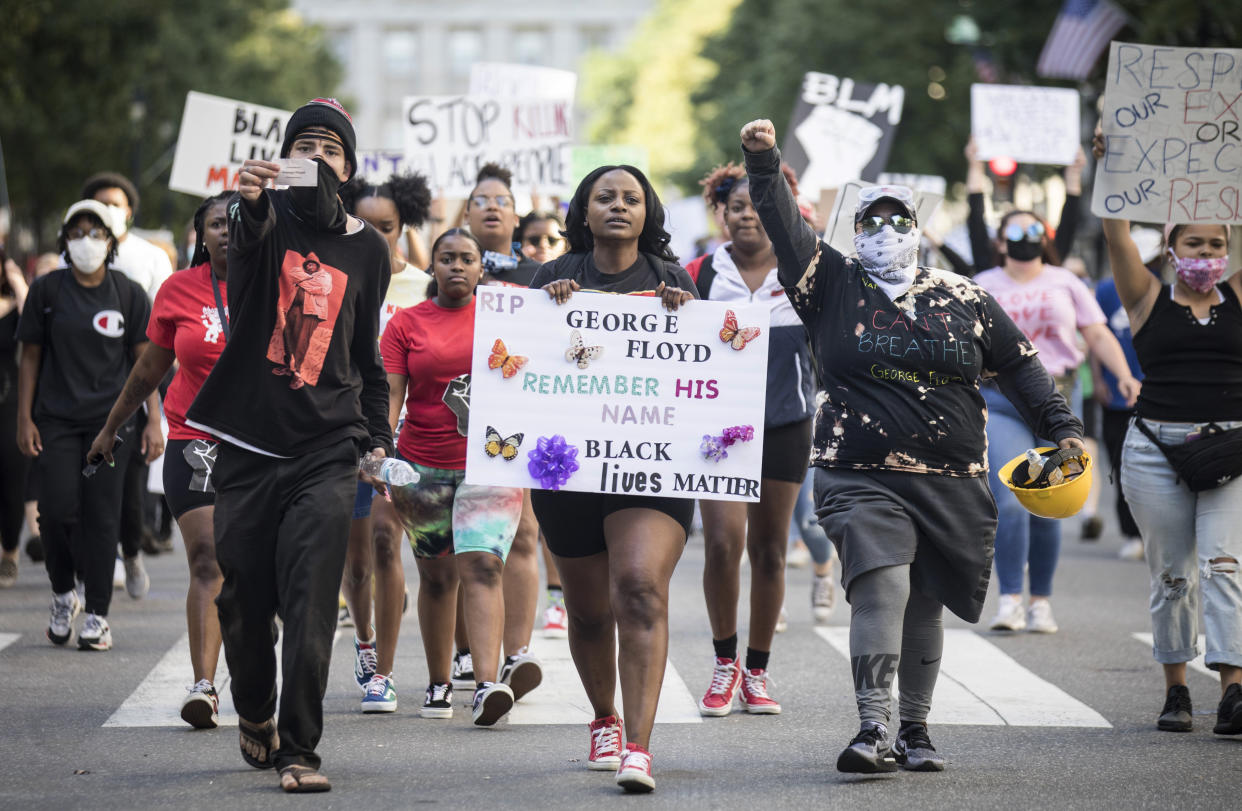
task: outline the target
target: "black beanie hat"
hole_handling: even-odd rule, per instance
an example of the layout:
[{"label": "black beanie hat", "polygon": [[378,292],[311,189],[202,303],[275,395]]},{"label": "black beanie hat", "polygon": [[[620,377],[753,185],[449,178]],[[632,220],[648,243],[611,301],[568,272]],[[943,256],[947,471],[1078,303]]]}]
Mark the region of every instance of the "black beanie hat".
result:
[{"label": "black beanie hat", "polygon": [[356,137],[351,118],[339,101],[331,98],[316,98],[297,109],[290,117],[285,128],[285,134],[280,154],[281,158],[288,157],[296,137],[310,127],[318,126],[323,127],[337,134],[340,138],[345,155],[350,165],[350,177],[357,173],[358,167],[355,153]]}]

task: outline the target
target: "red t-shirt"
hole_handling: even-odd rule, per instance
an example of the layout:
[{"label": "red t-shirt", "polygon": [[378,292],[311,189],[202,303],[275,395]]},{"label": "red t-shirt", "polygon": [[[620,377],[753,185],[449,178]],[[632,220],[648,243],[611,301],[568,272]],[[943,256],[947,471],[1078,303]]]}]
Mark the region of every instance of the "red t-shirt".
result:
[{"label": "red t-shirt", "polygon": [[[212,288],[210,262],[175,272],[161,287],[156,295],[147,329],[147,337],[156,345],[173,351],[179,363],[179,368],[168,390],[163,404],[165,416],[169,425],[169,439],[203,439],[216,441],[211,435],[185,425],[185,414],[224,348],[225,342]],[[222,301],[227,302],[226,282],[221,280],[219,284]]]},{"label": "red t-shirt", "polygon": [[691,278],[696,284],[702,265],[706,259],[711,254],[707,253],[693,259],[686,263],[684,267]]},{"label": "red t-shirt", "polygon": [[457,432],[457,418],[442,399],[452,378],[471,372],[475,309],[473,304],[458,308],[444,308],[431,299],[402,310],[390,319],[381,341],[381,352],[386,372],[406,376],[408,380],[405,423],[398,438],[397,449],[403,457],[422,465],[444,469],[462,470],[465,466],[466,439]]}]

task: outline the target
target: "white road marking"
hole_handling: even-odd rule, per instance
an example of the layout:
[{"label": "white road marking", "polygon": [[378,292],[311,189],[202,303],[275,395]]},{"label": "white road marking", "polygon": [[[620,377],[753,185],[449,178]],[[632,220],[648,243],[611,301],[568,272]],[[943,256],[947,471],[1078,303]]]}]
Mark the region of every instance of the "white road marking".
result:
[{"label": "white road marking", "polygon": [[[1211,670],[1206,666],[1204,655],[1200,654],[1194,659],[1187,663],[1190,668],[1213,678],[1219,678],[1219,674]],[[1132,637],[1151,648],[1153,644],[1153,635],[1150,633],[1133,633]],[[1206,650],[1205,636],[1200,635],[1197,644],[1200,650]]]},{"label": "white road marking", "polygon": [[[974,631],[945,630],[943,661],[929,720],[929,724],[1091,727],[1111,727],[1110,723],[1097,712],[1054,685],[1038,677]],[[849,629],[845,627],[822,627],[814,630],[848,660],[849,656]]]},{"label": "white road marking", "polygon": [[20,638],[21,634],[15,633],[0,633],[0,650],[2,650],[9,645],[15,642]]},{"label": "white road marking", "polygon": [[[507,717],[510,724],[587,724],[594,720],[594,715],[569,651],[568,640],[536,637],[531,646],[531,652],[540,659],[543,666],[543,679],[541,685],[517,703]],[[667,662],[655,720],[656,723],[702,723],[697,702],[672,664]],[[617,709],[623,712],[621,691],[618,683],[615,694]]]}]

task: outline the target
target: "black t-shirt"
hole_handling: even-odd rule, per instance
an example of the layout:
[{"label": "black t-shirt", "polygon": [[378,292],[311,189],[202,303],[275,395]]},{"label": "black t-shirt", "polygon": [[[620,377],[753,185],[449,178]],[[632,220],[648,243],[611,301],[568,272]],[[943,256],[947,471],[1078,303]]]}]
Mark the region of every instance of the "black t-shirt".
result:
[{"label": "black t-shirt", "polygon": [[315,451],[349,436],[366,447],[383,447],[393,455],[386,377],[378,352],[378,317],[391,277],[391,265],[387,243],[369,224],[349,235],[317,229],[297,217],[286,191],[268,191],[251,205],[237,198],[229,205],[228,302],[231,329],[228,343],[187,413],[187,423],[227,440],[276,456],[292,457]]},{"label": "black t-shirt", "polygon": [[539,288],[553,281],[561,279],[571,279],[577,282],[582,290],[623,294],[652,295],[662,281],[669,287],[677,287],[698,296],[697,288],[687,272],[681,266],[653,255],[640,253],[635,263],[625,270],[614,274],[607,274],[600,271],[594,262],[593,254],[588,252],[567,254],[543,265],[530,282],[530,287]]},{"label": "black t-shirt", "polygon": [[514,255],[519,259],[516,267],[508,270],[490,271],[485,271],[482,280],[482,284],[493,284],[507,286],[528,287],[541,265],[515,250]]},{"label": "black t-shirt", "polygon": [[101,425],[105,421],[134,364],[134,347],[148,340],[145,334],[151,306],[143,288],[121,273],[107,268],[101,285],[87,288],[79,284],[71,269],[64,268],[33,281],[18,327],[17,336],[21,342],[41,345],[42,353],[33,414],[35,420],[53,419],[79,426]]}]

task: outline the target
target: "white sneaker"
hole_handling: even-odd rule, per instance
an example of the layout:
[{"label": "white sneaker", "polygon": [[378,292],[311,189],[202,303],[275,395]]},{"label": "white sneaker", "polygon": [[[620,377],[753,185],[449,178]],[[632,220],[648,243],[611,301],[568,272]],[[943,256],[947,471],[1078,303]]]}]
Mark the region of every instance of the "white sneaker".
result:
[{"label": "white sneaker", "polygon": [[78,645],[80,650],[106,651],[112,649],[112,637],[108,623],[104,617],[91,613],[87,613],[81,630],[78,635]]},{"label": "white sneaker", "polygon": [[1032,599],[1026,615],[1027,630],[1034,633],[1052,634],[1058,632],[1058,627],[1052,613],[1049,600],[1045,599]]},{"label": "white sneaker", "polygon": [[783,604],[774,629],[775,633],[784,633],[788,628],[788,615],[785,607]]},{"label": "white sneaker", "polygon": [[126,585],[126,571],[121,558],[117,557],[115,561],[114,570],[113,589],[123,589]]},{"label": "white sneaker", "polygon": [[146,596],[149,590],[149,577],[145,569],[141,552],[132,557],[123,559],[123,564],[125,579],[125,587],[128,594],[132,599],[140,599]]},{"label": "white sneaker", "polygon": [[997,613],[990,625],[991,630],[1008,631],[1020,631],[1026,628],[1027,623],[1021,595],[1000,595]]},{"label": "white sneaker", "polygon": [[827,623],[835,603],[835,583],[832,571],[822,576],[813,576],[811,595],[812,610],[815,623],[821,625]]},{"label": "white sneaker", "polygon": [[1124,541],[1119,551],[1118,555],[1119,559],[1133,561],[1142,561],[1145,557],[1145,552],[1143,542],[1141,538],[1131,538]]}]

